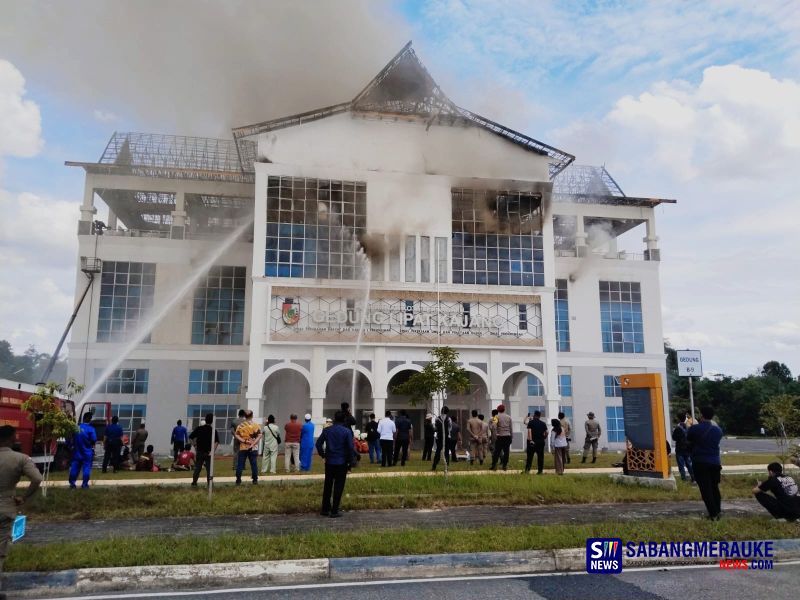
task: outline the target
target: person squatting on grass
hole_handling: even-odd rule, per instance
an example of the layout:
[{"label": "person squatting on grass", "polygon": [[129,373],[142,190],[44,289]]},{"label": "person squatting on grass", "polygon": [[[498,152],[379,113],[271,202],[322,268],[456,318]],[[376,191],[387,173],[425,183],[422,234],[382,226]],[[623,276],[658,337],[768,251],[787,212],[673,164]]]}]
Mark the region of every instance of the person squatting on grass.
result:
[{"label": "person squatting on grass", "polygon": [[[219,445],[219,436],[213,425],[214,416],[212,412],[205,415],[205,423],[195,428],[189,437],[195,442],[197,453],[193,476],[193,480],[191,485],[196,487],[201,470],[205,465],[207,476],[207,483],[211,483],[211,460],[212,452],[215,452]],[[213,448],[212,445],[212,434],[213,436]]]},{"label": "person squatting on grass", "polygon": [[336,518],[341,516],[340,503],[346,480],[347,473],[354,461],[354,438],[352,428],[345,426],[346,414],[342,411],[337,411],[334,417],[333,426],[323,429],[315,445],[318,453],[325,463],[325,475],[321,510],[320,515]]},{"label": "person squatting on grass", "polygon": [[[800,519],[800,495],[798,495],[798,486],[793,478],[783,474],[782,464],[774,462],[767,466],[769,477],[764,481],[757,484],[752,491],[757,501],[776,519],[785,519],[790,522],[794,522]],[[770,490],[774,495],[769,495]]]},{"label": "person squatting on grass", "polygon": [[708,513],[707,518],[714,520],[719,520],[721,513],[721,497],[719,489],[721,475],[720,442],[723,434],[721,429],[713,421],[714,411],[709,405],[701,408],[700,422],[690,427],[687,433],[687,440],[691,449],[691,456],[695,479]]},{"label": "person squatting on grass", "polygon": [[[12,524],[17,515],[17,508],[23,504],[36,493],[40,486],[42,477],[31,458],[21,453],[11,450],[16,441],[16,429],[9,425],[2,425],[0,429],[0,574],[2,572],[11,538]],[[22,476],[28,477],[30,483],[23,496],[16,496],[17,485]],[[5,599],[7,594],[0,592],[0,599]]]}]

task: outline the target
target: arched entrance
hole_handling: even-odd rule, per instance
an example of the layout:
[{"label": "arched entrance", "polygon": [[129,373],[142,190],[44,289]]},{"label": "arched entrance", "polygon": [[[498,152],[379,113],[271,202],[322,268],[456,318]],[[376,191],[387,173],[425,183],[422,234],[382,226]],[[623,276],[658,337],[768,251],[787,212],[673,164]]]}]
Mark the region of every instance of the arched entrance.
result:
[{"label": "arched entrance", "polygon": [[264,382],[262,391],[263,405],[262,417],[266,418],[269,414],[275,415],[276,423],[281,428],[288,421],[291,414],[297,414],[299,419],[303,420],[303,414],[311,412],[310,385],[305,375],[297,370],[286,368],[280,368],[268,375]]},{"label": "arched entrance", "polygon": [[[405,409],[413,426],[413,448],[421,448],[423,444],[424,426],[425,415],[431,410],[429,403],[421,402],[412,407],[410,396],[397,394],[394,390],[404,383],[417,372],[423,369],[417,365],[408,364],[390,376],[386,392],[386,410],[390,410],[396,415],[399,410]],[[384,415],[375,415],[379,419]]]},{"label": "arched entrance", "polygon": [[[326,393],[323,404],[323,417],[332,418],[337,411],[341,409],[341,402],[348,402],[356,420],[356,426],[359,430],[363,430],[365,425],[369,420],[369,415],[373,408],[372,387],[370,380],[365,373],[347,367],[334,373],[329,379],[326,386]],[[353,399],[353,380],[355,376],[355,399]]]}]

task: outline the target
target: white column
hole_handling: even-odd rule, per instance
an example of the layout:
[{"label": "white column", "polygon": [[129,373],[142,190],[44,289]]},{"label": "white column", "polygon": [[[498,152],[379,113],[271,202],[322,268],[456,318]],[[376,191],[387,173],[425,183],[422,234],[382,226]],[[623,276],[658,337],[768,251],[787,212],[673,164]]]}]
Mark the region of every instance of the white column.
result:
[{"label": "white column", "polygon": [[576,252],[576,256],[582,257],[587,255],[587,235],[585,231],[584,217],[581,213],[576,216],[576,233],[575,238]]},{"label": "white column", "polygon": [[80,210],[80,215],[78,231],[78,235],[90,235],[92,232],[92,222],[97,211],[94,205],[94,189],[92,177],[87,174],[85,182],[83,201]]},{"label": "white column", "polygon": [[498,398],[503,398],[503,388],[504,380],[502,368],[502,352],[497,350],[492,350],[489,354],[489,388],[487,391],[487,397],[491,399]]},{"label": "white column", "polygon": [[325,420],[323,414],[324,397],[312,397],[311,400],[312,410],[311,408],[312,421],[315,426],[315,436],[318,436],[324,425]]},{"label": "white column", "polygon": [[185,237],[186,212],[185,209],[185,197],[183,189],[180,189],[175,192],[175,209],[172,212],[171,238],[182,239]]},{"label": "white column", "polygon": [[656,234],[655,221],[654,215],[651,215],[646,221],[646,235],[643,239],[646,245],[646,259],[653,261],[660,261],[660,251],[658,245],[659,238]]},{"label": "white column", "polygon": [[117,228],[117,217],[113,210],[109,208],[108,218],[108,222],[107,224],[108,228],[113,230]]},{"label": "white column", "polygon": [[379,420],[384,417],[386,409],[386,396],[373,396],[373,411],[375,414],[377,419]]}]

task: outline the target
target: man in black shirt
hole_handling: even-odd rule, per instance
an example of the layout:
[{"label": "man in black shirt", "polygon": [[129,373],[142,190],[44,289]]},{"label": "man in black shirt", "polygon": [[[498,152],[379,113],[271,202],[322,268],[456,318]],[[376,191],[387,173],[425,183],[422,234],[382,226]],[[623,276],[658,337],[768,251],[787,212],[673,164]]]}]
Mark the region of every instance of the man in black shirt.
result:
[{"label": "man in black shirt", "polygon": [[449,408],[443,405],[441,412],[435,423],[436,437],[436,449],[433,460],[432,467],[432,471],[435,471],[444,450],[445,470],[447,470],[447,464],[448,460],[447,451],[451,437],[451,432],[452,422],[449,416]]},{"label": "man in black shirt", "polygon": [[679,415],[677,424],[673,430],[672,435],[672,439],[674,443],[676,459],[682,481],[686,481],[686,471],[688,470],[690,481],[694,484],[694,474],[691,457],[691,450],[687,438],[687,434],[688,428],[686,424],[686,412]]},{"label": "man in black shirt", "polygon": [[402,467],[408,459],[409,444],[413,441],[413,427],[406,410],[401,409],[395,423],[397,433],[392,464],[395,465],[400,457]]},{"label": "man in black shirt", "polygon": [[435,436],[435,428],[433,422],[433,414],[427,413],[424,425],[424,445],[422,455],[422,461],[430,461],[432,457],[432,453]]},{"label": "man in black shirt", "polygon": [[370,416],[370,420],[366,427],[367,439],[369,456],[371,465],[375,462],[380,463],[382,459],[381,455],[380,436],[378,432],[378,423],[375,414],[371,412]]},{"label": "man in black shirt", "polygon": [[214,440],[213,447],[214,452],[219,444],[219,437],[213,426],[214,415],[210,413],[205,416],[205,424],[199,426],[190,434],[189,438],[194,441],[197,452],[193,477],[192,486],[197,486],[197,482],[203,466],[205,464],[207,475],[207,482],[210,483],[211,479],[212,431]]},{"label": "man in black shirt", "polygon": [[340,406],[341,406],[341,412],[344,413],[344,425],[352,430],[356,424],[356,420],[350,411],[349,404],[348,402],[342,402]]},{"label": "man in black shirt", "polygon": [[[776,519],[785,519],[792,522],[800,519],[800,495],[798,495],[798,487],[793,478],[782,474],[782,464],[775,462],[768,464],[769,478],[752,489],[757,501]],[[773,496],[768,495],[771,490]]]},{"label": "man in black shirt", "polygon": [[540,411],[536,410],[533,414],[533,418],[527,423],[527,455],[525,469],[525,473],[529,473],[531,468],[534,454],[537,454],[537,474],[543,474],[544,450],[548,431],[546,424],[540,419],[541,415]]}]

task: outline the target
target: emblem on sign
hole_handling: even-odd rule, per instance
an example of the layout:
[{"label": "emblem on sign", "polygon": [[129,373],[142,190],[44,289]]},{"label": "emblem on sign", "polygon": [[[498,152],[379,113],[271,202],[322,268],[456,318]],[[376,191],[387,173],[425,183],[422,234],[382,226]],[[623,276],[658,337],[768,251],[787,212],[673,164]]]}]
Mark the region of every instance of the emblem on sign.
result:
[{"label": "emblem on sign", "polygon": [[300,318],[299,304],[290,302],[284,302],[282,306],[282,318],[285,324],[290,325],[294,325],[299,322]]}]

